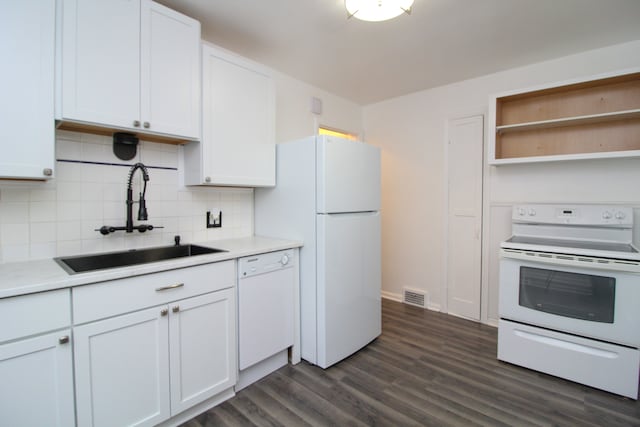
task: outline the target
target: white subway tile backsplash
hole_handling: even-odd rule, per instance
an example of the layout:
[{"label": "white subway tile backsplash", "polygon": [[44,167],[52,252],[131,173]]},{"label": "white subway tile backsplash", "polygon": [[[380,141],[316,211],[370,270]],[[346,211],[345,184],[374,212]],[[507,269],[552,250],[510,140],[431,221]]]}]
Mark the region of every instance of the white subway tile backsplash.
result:
[{"label": "white subway tile backsplash", "polygon": [[59,221],[82,220],[82,202],[78,201],[58,201],[56,205],[57,219]]},{"label": "white subway tile backsplash", "polygon": [[111,145],[113,140],[110,136],[99,135],[91,134],[79,133],[77,134],[80,138],[80,141],[84,144],[92,144],[107,145]]},{"label": "white subway tile backsplash", "polygon": [[16,262],[25,261],[29,259],[30,244],[14,245],[8,245],[2,244],[2,262]]},{"label": "white subway tile backsplash", "polygon": [[104,185],[92,182],[81,182],[81,200],[85,202],[90,201],[98,201],[102,202],[104,199]]},{"label": "white subway tile backsplash", "polygon": [[93,239],[101,239],[102,236],[98,230],[105,224],[99,219],[95,219],[93,220],[83,220],[80,222],[81,238],[82,240]]},{"label": "white subway tile backsplash", "polygon": [[[0,182],[0,262],[7,262],[75,255],[88,252],[110,251],[171,244],[175,235],[180,235],[183,242],[198,242],[251,235],[253,227],[253,191],[249,189],[198,187],[184,187],[180,184],[178,167],[180,150],[178,146],[141,141],[136,158],[128,161],[117,159],[112,153],[112,137],[62,131],[57,131],[55,179],[45,182]],[[150,180],[147,184],[147,204],[149,219],[146,223],[161,227],[144,233],[119,231],[105,236],[94,230],[103,225],[124,226],[126,214],[126,189],[129,170],[138,161],[143,161],[148,168]],[[206,229],[206,211],[213,209],[223,210],[223,228]],[[142,188],[140,174],[136,173],[133,184],[135,202]],[[139,206],[133,205],[134,221]]]},{"label": "white subway tile backsplash", "polygon": [[10,224],[27,223],[29,219],[29,204],[26,202],[0,202],[0,224]]},{"label": "white subway tile backsplash", "polygon": [[27,245],[29,244],[29,224],[27,223],[17,224],[0,224],[0,243],[4,246]]},{"label": "white subway tile backsplash", "polygon": [[31,223],[29,235],[31,244],[48,243],[55,243],[57,239],[57,226],[55,222],[39,222],[37,223]]},{"label": "white subway tile backsplash", "polygon": [[25,202],[29,201],[29,193],[28,189],[16,186],[17,187],[9,187],[2,189],[0,197],[0,202],[4,203],[5,202]]},{"label": "white subway tile backsplash", "polygon": [[121,201],[125,200],[126,196],[126,190],[122,184],[106,183],[102,185],[102,192],[103,190],[102,196],[104,201]]},{"label": "white subway tile backsplash", "polygon": [[58,202],[65,201],[82,201],[82,183],[79,181],[75,182],[58,182],[57,189],[56,198]]},{"label": "white subway tile backsplash", "polygon": [[60,183],[67,182],[80,182],[82,179],[82,169],[83,165],[78,163],[74,163],[58,161],[56,164],[56,176],[55,178],[56,188],[59,189]]},{"label": "white subway tile backsplash", "polygon": [[60,239],[57,243],[56,247],[57,257],[64,256],[70,256],[80,254],[82,253],[82,245],[81,240],[60,241]]},{"label": "white subway tile backsplash", "polygon": [[83,142],[82,145],[82,149],[80,155],[80,160],[87,162],[113,162],[117,161],[117,157],[110,151],[106,145],[98,144],[94,144]]},{"label": "white subway tile backsplash", "polygon": [[56,201],[56,189],[31,189],[29,192],[29,199],[31,202],[35,202]]},{"label": "white subway tile backsplash", "polygon": [[57,253],[56,249],[57,247],[56,242],[48,242],[44,243],[32,243],[30,246],[30,259],[52,258],[57,256],[56,253]]},{"label": "white subway tile backsplash", "polygon": [[64,160],[73,159],[81,159],[81,149],[82,147],[80,142],[71,140],[63,139],[58,138],[56,145],[56,157],[59,159],[66,159]]},{"label": "white subway tile backsplash", "polygon": [[83,253],[94,253],[103,251],[103,239],[96,238],[94,239],[85,239],[81,240],[81,247]]},{"label": "white subway tile backsplash", "polygon": [[80,240],[82,235],[82,230],[80,224],[76,221],[57,221],[57,231],[56,236],[58,242]]},{"label": "white subway tile backsplash", "polygon": [[30,202],[29,207],[29,219],[31,223],[38,222],[48,222],[57,221],[56,201],[44,201],[42,202]]}]

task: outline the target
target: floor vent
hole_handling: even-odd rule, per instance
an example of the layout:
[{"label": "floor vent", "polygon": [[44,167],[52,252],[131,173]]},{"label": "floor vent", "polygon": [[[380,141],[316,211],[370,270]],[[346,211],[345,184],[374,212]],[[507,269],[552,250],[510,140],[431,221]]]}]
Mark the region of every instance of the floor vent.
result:
[{"label": "floor vent", "polygon": [[404,293],[403,302],[408,304],[425,308],[425,293],[421,291],[416,290],[407,288],[404,288]]}]

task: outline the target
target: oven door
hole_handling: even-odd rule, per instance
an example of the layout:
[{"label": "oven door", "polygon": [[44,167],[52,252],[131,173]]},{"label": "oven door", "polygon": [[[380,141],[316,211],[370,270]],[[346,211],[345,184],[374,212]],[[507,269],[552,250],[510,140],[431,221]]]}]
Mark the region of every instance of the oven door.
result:
[{"label": "oven door", "polygon": [[535,257],[522,254],[513,254],[503,251],[500,262],[500,298],[499,302],[500,318],[609,342],[640,348],[640,311],[636,305],[640,298],[640,274],[609,269],[596,263],[587,263],[579,261],[558,263],[552,258]]}]

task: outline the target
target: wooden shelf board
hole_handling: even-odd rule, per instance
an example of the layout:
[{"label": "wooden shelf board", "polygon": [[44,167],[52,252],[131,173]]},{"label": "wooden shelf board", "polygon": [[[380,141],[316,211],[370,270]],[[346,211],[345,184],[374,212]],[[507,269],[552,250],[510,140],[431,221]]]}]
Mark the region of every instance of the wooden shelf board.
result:
[{"label": "wooden shelf board", "polygon": [[145,141],[175,145],[179,145],[186,144],[193,141],[187,139],[163,135],[159,135],[126,129],[115,128],[92,124],[64,121],[57,123],[57,129],[77,132],[81,132],[99,135],[110,136],[117,132],[128,132],[136,135],[141,140]]},{"label": "wooden shelf board", "polygon": [[505,158],[489,159],[488,163],[491,165],[505,165],[510,164],[533,163],[576,160],[581,160],[615,158],[619,158],[640,157],[640,150],[629,150],[627,151],[618,151],[591,153],[571,154],[540,156],[521,157]]},{"label": "wooden shelf board", "polygon": [[524,131],[540,129],[579,125],[627,119],[640,118],[640,109],[635,109],[623,111],[573,117],[524,123],[514,124],[510,125],[496,126],[496,133],[502,133]]}]

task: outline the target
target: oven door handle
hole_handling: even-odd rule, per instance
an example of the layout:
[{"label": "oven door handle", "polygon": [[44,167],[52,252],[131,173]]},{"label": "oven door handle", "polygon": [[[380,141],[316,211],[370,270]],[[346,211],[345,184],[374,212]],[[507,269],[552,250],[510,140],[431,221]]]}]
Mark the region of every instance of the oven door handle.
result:
[{"label": "oven door handle", "polygon": [[554,265],[562,265],[572,267],[604,271],[618,271],[636,273],[640,273],[640,262],[634,261],[618,260],[581,256],[577,256],[551,253],[500,248],[500,257]]}]

